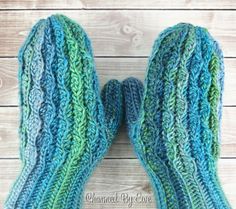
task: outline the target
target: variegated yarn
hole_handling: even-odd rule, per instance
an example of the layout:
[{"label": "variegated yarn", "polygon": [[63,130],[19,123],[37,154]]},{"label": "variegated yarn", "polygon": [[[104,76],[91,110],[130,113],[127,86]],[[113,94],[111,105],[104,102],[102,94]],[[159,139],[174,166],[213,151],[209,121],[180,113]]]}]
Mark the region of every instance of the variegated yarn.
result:
[{"label": "variegated yarn", "polygon": [[122,101],[121,84],[115,80],[111,80],[104,88],[100,99],[98,84],[90,41],[81,27],[67,17],[60,15],[54,15],[46,19],[41,20],[34,26],[19,53],[19,79],[21,116],[19,133],[20,135],[22,170],[11,191],[5,204],[5,209],[37,209],[76,209],[81,208],[82,196],[85,183],[99,161],[103,158],[116,134],[122,118]]},{"label": "variegated yarn", "polygon": [[223,60],[222,53],[217,43],[204,28],[194,26],[190,24],[179,24],[164,30],[154,44],[152,54],[150,55],[144,89],[140,80],[133,78],[129,78],[123,82],[123,86],[125,99],[126,117],[130,139],[134,145],[137,154],[143,165],[150,177],[155,193],[157,205],[159,209],[203,209],[207,208],[216,209],[229,209],[230,207],[221,188],[217,174],[217,160],[219,156],[220,138],[220,127],[222,103],[223,77]]}]

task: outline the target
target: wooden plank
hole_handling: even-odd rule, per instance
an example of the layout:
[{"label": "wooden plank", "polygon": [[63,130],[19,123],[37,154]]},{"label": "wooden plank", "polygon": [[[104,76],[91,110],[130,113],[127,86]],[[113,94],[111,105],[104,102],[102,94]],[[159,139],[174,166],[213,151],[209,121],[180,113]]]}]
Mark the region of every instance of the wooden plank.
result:
[{"label": "wooden plank", "polygon": [[121,0],[120,1],[112,0],[107,1],[105,0],[98,0],[95,2],[92,0],[86,0],[88,1],[84,1],[87,8],[129,8],[134,9],[132,8],[141,9],[231,9],[236,8],[236,2],[232,0],[206,0],[208,1],[202,0],[177,0],[179,1],[172,0],[168,1],[164,0],[148,0],[144,1],[140,0],[136,1]]},{"label": "wooden plank", "polygon": [[[126,78],[130,76],[137,77],[143,81],[145,75],[148,58],[95,58],[97,69],[98,74],[101,86],[102,86],[109,80],[115,78],[121,81]],[[16,58],[0,58],[0,104],[5,106],[10,105],[18,105],[18,99],[17,76],[17,62]],[[225,82],[224,101],[224,105],[236,105],[236,83],[234,78],[236,77],[236,59],[229,59],[225,58]]]},{"label": "wooden plank", "polygon": [[[151,187],[147,176],[137,159],[127,160],[129,159],[104,159],[100,165],[97,168],[92,176],[89,180],[84,195],[84,209],[106,208],[121,209],[129,208],[127,204],[123,202],[120,198],[117,203],[98,203],[94,200],[93,204],[88,197],[95,193],[95,197],[113,197],[117,193],[119,197],[123,194],[127,194],[131,197],[135,197],[139,192],[144,197],[150,198],[152,202],[134,203],[133,208],[149,208],[155,209],[155,201],[152,188]],[[236,159],[221,159],[219,162],[219,176],[226,195],[233,208],[236,208]],[[20,169],[20,164],[19,160],[0,160],[0,205],[2,205],[14,180],[18,174]]]},{"label": "wooden plank", "polygon": [[[236,34],[233,26],[236,20],[236,13],[233,11],[198,11],[194,10],[184,11],[170,11],[166,10],[158,11],[143,11],[111,10],[105,11],[99,10],[95,11],[87,10],[72,11],[64,10],[60,10],[56,13],[63,13],[81,24],[88,33],[93,43],[95,55],[98,56],[145,56],[149,55],[152,45],[158,34],[166,28],[181,22],[189,22],[196,25],[200,25],[209,29],[212,34],[220,43],[224,51],[224,55],[228,57],[236,57],[236,51],[235,53],[236,44],[235,40]],[[55,12],[49,10],[45,11],[0,11],[0,56],[16,56],[19,48],[28,33],[30,29],[40,18],[44,18]]]},{"label": "wooden plank", "polygon": [[207,0],[209,1],[201,0],[177,0],[179,1],[172,0],[168,1],[164,0],[148,0],[144,1],[140,0],[136,1],[120,0],[119,1],[113,0],[105,1],[107,0],[66,0],[68,1],[60,0],[55,1],[45,0],[44,1],[38,0],[23,0],[25,1],[17,0],[2,0],[0,4],[0,9],[236,9],[236,2],[233,0]]},{"label": "wooden plank", "polygon": [[[19,145],[18,132],[17,133],[18,127],[18,108],[14,107],[1,107],[0,110],[0,158],[18,158],[19,156],[18,149]],[[236,125],[235,121],[236,115],[236,108],[230,107],[225,107],[223,111],[222,130],[222,140],[221,157],[236,157],[236,143],[235,139],[236,131]],[[109,158],[134,158],[135,156],[133,149],[127,136],[127,132],[123,124],[120,130],[117,138],[115,139],[110,151],[106,157]]]},{"label": "wooden plank", "polygon": [[17,60],[15,59],[0,59],[0,101],[0,105],[17,105],[18,103],[18,80],[17,75],[18,69]]}]

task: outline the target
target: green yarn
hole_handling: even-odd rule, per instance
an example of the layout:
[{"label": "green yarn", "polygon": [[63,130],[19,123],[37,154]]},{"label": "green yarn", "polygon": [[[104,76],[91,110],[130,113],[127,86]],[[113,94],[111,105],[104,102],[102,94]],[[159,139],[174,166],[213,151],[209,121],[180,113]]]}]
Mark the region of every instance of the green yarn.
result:
[{"label": "green yarn", "polygon": [[44,20],[40,20],[33,28],[19,54],[19,76],[21,119],[20,123],[21,157],[23,168],[10,193],[4,207],[8,209],[17,208],[26,209],[35,208],[66,209],[81,208],[84,188],[89,177],[108,150],[122,120],[122,99],[121,84],[116,80],[111,80],[103,87],[101,100],[90,40],[82,28],[67,17],[60,15],[54,15]]},{"label": "green yarn", "polygon": [[[22,165],[22,169],[4,205],[5,209],[19,208],[24,209],[77,209],[82,207],[83,192],[87,181],[92,173],[109,149],[122,121],[124,108],[126,113],[127,128],[136,153],[149,176],[155,193],[157,208],[162,209],[230,209],[229,204],[222,189],[217,172],[217,161],[220,155],[220,128],[222,112],[222,98],[224,74],[224,68],[222,51],[206,29],[188,24],[182,23],[164,30],[154,43],[152,53],[149,59],[145,84],[134,78],[127,78],[122,85],[116,80],[111,80],[104,86],[100,97],[100,92],[91,43],[85,31],[76,22],[62,15],[53,15],[46,19],[40,20],[32,29],[19,53],[19,84],[20,110],[21,114],[19,131],[20,141],[20,157]],[[123,93],[125,108],[123,105]]]},{"label": "green yarn", "polygon": [[223,57],[218,45],[205,29],[188,24],[179,24],[166,30],[160,34],[153,46],[153,50],[149,60],[146,78],[144,88],[141,82],[134,78],[128,78],[123,83],[123,89],[125,101],[126,119],[128,128],[129,136],[133,144],[137,155],[149,176],[154,190],[157,204],[157,208],[195,209],[204,208],[230,208],[229,204],[222,190],[217,174],[217,160],[219,156],[219,137],[222,103],[223,77]]},{"label": "green yarn", "polygon": [[220,65],[219,60],[216,54],[214,53],[211,59],[209,66],[209,70],[211,74],[212,80],[211,85],[209,91],[209,102],[211,107],[211,111],[209,121],[209,126],[212,131],[213,138],[212,149],[212,154],[216,160],[217,159],[219,158],[219,128],[218,109],[218,104],[220,100],[220,89],[218,85],[218,80]]}]

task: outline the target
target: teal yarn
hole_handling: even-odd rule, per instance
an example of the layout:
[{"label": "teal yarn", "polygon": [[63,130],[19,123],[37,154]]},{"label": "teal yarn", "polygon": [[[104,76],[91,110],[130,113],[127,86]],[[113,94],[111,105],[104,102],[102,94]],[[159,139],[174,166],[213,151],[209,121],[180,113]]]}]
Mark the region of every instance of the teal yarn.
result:
[{"label": "teal yarn", "polygon": [[127,126],[130,138],[134,146],[137,155],[150,178],[155,193],[157,208],[196,209],[202,208],[221,209],[229,209],[230,206],[225,196],[219,181],[217,173],[217,161],[219,157],[220,147],[220,126],[222,107],[222,99],[224,72],[223,57],[222,52],[217,43],[208,32],[206,29],[188,24],[181,23],[163,31],[154,43],[152,53],[149,59],[144,88],[140,81],[134,78],[129,78],[123,81],[123,89],[125,104]]},{"label": "teal yarn", "polygon": [[19,53],[19,73],[20,119],[19,135],[20,139],[20,157],[22,165],[21,172],[14,184],[3,208],[10,209],[16,208],[25,209],[35,208],[66,209],[81,208],[84,188],[87,181],[95,168],[107,152],[116,134],[122,119],[122,91],[121,84],[116,80],[109,81],[104,87],[100,96],[99,87],[90,40],[85,32],[77,23],[62,15],[52,15],[51,17],[39,21],[32,29]]},{"label": "teal yarn", "polygon": [[[110,147],[122,120],[124,107],[126,114],[127,129],[137,155],[150,178],[154,191],[158,208],[165,209],[197,209],[201,208],[218,209],[229,209],[230,206],[221,187],[217,172],[217,162],[220,151],[220,128],[222,113],[222,95],[224,83],[224,67],[222,51],[215,40],[206,29],[183,23],[169,28],[162,32],[153,45],[153,50],[150,57],[144,87],[141,81],[134,78],[127,78],[122,85],[116,80],[110,80],[104,87],[100,95],[91,43],[85,31],[74,21],[62,15],[54,15],[50,17],[39,21],[32,29],[19,53],[19,69],[20,125],[19,129],[20,145],[20,157],[22,164],[21,172],[14,184],[3,208],[10,209],[14,208],[25,209],[75,209],[82,207],[83,192],[87,181]],[[123,106],[123,94],[125,107]]]}]

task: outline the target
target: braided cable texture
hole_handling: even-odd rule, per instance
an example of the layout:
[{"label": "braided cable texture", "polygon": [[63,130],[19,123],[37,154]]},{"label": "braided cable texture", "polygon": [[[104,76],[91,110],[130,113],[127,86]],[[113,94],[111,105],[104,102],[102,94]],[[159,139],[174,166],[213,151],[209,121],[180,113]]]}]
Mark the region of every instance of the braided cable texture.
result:
[{"label": "braided cable texture", "polygon": [[42,19],[34,26],[19,53],[19,84],[20,108],[21,112],[19,133],[20,137],[20,153],[22,164],[22,170],[12,188],[4,206],[7,209],[28,209],[35,208],[44,209],[60,208],[77,209],[82,207],[83,192],[86,183],[95,168],[107,152],[116,134],[122,119],[122,93],[121,84],[114,79],[105,85],[100,98],[99,85],[96,72],[91,43],[85,31],[74,21],[62,15],[53,15],[46,19]]},{"label": "braided cable texture", "polygon": [[144,86],[136,78],[129,78],[123,81],[123,88],[125,104],[127,126],[130,138],[134,146],[137,155],[148,174],[151,180],[155,193],[158,208],[179,208],[194,209],[205,208],[220,209],[222,208],[229,209],[230,206],[222,190],[217,173],[217,159],[219,158],[220,136],[220,127],[222,104],[223,76],[224,78],[222,53],[217,43],[211,36],[206,29],[189,24],[181,23],[163,31],[154,43],[152,53],[150,56]]}]

